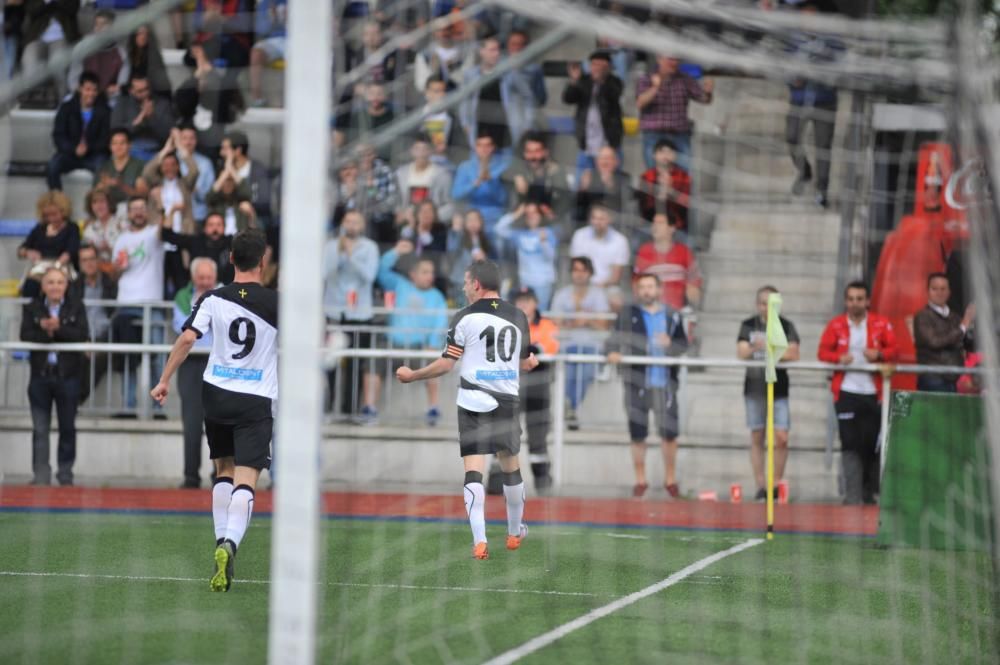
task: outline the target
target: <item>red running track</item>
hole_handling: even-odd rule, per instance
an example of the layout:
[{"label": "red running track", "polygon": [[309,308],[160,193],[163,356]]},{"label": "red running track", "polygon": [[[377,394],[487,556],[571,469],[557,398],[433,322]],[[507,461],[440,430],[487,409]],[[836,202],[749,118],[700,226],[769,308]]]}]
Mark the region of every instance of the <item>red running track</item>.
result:
[{"label": "red running track", "polygon": [[[763,532],[766,524],[764,503],[731,504],[726,502],[666,501],[627,499],[589,499],[566,497],[531,497],[527,503],[525,518],[527,522],[600,525],[604,526],[751,531]],[[109,489],[70,487],[22,487],[0,486],[0,509],[186,512],[211,512],[211,493],[206,490],[150,489]],[[332,492],[322,494],[322,512],[328,516],[465,520],[466,516],[462,497],[458,495],[387,494]],[[874,506],[845,506],[829,504],[793,504],[775,506],[775,529],[780,532],[830,534],[852,536],[875,536],[878,529],[878,508]],[[487,500],[487,519],[505,520],[504,502],[499,496]],[[272,510],[272,492],[260,491],[256,495],[255,514],[269,514]]]}]

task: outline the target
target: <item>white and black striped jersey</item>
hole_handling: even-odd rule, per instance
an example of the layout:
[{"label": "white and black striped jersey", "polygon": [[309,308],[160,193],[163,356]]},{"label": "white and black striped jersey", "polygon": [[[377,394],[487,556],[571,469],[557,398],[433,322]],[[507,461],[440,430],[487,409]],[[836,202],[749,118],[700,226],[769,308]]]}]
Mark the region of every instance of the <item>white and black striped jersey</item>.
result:
[{"label": "white and black striped jersey", "polygon": [[263,397],[276,401],[278,394],[277,356],[277,324],[278,310],[277,293],[258,284],[235,282],[203,294],[182,328],[192,330],[200,337],[211,331],[213,339],[211,351],[203,378],[205,382],[228,391]]},{"label": "white and black striped jersey", "polygon": [[513,402],[518,401],[520,361],[530,355],[530,334],[528,321],[524,313],[513,305],[498,298],[484,298],[457,312],[452,319],[443,356],[461,361],[460,384],[457,400],[457,405],[469,411],[488,412],[496,409],[500,401]]}]

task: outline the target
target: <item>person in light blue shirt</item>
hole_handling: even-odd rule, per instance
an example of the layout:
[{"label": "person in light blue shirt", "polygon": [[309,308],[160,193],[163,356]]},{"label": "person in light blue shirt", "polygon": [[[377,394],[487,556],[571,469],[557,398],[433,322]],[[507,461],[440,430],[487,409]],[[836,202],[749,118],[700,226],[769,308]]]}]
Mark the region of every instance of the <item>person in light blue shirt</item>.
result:
[{"label": "person in light blue shirt", "polygon": [[454,178],[452,190],[452,199],[463,204],[468,208],[474,208],[480,211],[484,220],[486,233],[493,241],[495,234],[495,227],[501,216],[506,212],[508,199],[507,185],[500,179],[510,165],[509,153],[505,152],[497,153],[493,138],[487,134],[475,138],[475,154],[468,160],[459,165]]},{"label": "person in light blue shirt", "polygon": [[[385,253],[380,260],[378,279],[380,285],[387,292],[395,292],[395,307],[389,318],[389,342],[393,347],[416,350],[442,349],[445,341],[442,332],[448,328],[447,302],[443,294],[433,286],[435,279],[435,263],[427,258],[408,256],[413,253],[413,243],[407,240],[400,240],[393,249]],[[428,400],[427,423],[434,426],[441,415],[438,406],[438,382],[434,380],[426,381]],[[398,262],[407,270],[407,277],[395,270]]]},{"label": "person in light blue shirt", "polygon": [[553,229],[543,226],[543,217],[538,203],[529,201],[501,218],[496,228],[497,237],[510,242],[517,258],[519,285],[532,289],[536,295],[539,309],[547,310],[556,278],[556,260],[558,241],[557,236]]}]

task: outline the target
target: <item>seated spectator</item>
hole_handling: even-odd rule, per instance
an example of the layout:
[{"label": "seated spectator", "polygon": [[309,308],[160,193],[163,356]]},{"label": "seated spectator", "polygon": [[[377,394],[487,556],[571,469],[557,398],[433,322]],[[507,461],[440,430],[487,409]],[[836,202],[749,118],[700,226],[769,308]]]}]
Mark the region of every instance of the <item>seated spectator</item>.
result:
[{"label": "seated spectator", "polygon": [[412,214],[414,206],[426,200],[432,201],[436,208],[439,216],[444,219],[451,219],[453,211],[451,199],[452,177],[447,170],[431,161],[432,151],[430,142],[427,137],[420,135],[414,141],[409,152],[413,161],[396,169],[396,180],[399,192],[400,207],[396,212],[396,219],[398,224],[406,223],[411,224],[415,221]]},{"label": "seated spectator", "polygon": [[522,140],[521,158],[514,161],[511,172],[517,204],[521,205],[530,199],[539,204],[543,216],[548,224],[561,225],[566,221],[566,217],[572,204],[572,197],[568,174],[556,161],[551,159],[549,149],[543,135],[538,132],[532,131],[525,134]]},{"label": "seated spectator", "polygon": [[285,58],[286,46],[286,38],[287,0],[259,0],[256,5],[255,16],[255,41],[250,53],[249,84],[251,104],[260,107],[268,105],[262,93],[261,84],[262,68]]},{"label": "seated spectator", "polygon": [[[550,317],[556,321],[560,329],[559,339],[564,353],[600,354],[611,321],[586,315],[611,313],[611,309],[605,290],[592,284],[594,269],[591,260],[584,256],[574,256],[571,260],[571,284],[561,288],[555,293],[550,310]],[[567,427],[572,430],[580,429],[577,411],[596,375],[597,365],[590,363],[566,363],[566,397],[569,408],[566,417]]]},{"label": "seated spectator", "polygon": [[[69,290],[72,299],[78,301],[115,300],[117,292],[116,285],[109,275],[101,270],[97,252],[94,247],[88,244],[82,244],[79,253],[80,271],[76,280],[70,283]],[[91,388],[99,385],[110,367],[110,354],[102,352],[87,352],[84,357],[80,397],[81,404],[89,397]],[[106,305],[85,303],[89,335],[88,339],[95,342],[110,342],[110,319],[112,308]]]},{"label": "seated spectator", "polygon": [[[73,485],[73,466],[76,455],[76,440],[75,419],[83,381],[83,354],[78,352],[54,352],[32,351],[30,355],[31,375],[28,388],[28,395],[32,418],[32,485],[51,485],[50,446],[51,414],[55,403],[59,429],[59,439],[57,453],[57,479],[62,486]],[[40,344],[86,342],[88,338],[86,310],[81,302],[67,294],[68,279],[64,271],[54,266],[46,269],[41,282],[41,295],[23,306],[20,337],[22,341]]]},{"label": "seated spectator", "polygon": [[447,281],[444,276],[443,263],[447,253],[447,247],[448,227],[440,222],[437,210],[433,202],[428,199],[413,206],[413,211],[410,215],[414,221],[400,228],[399,238],[410,241],[414,245],[413,254],[417,257],[430,259],[434,262],[437,278],[434,285],[443,292],[447,289]]},{"label": "seated spectator", "polygon": [[508,169],[510,162],[508,155],[497,152],[494,140],[490,135],[482,135],[476,139],[474,155],[459,166],[455,176],[452,191],[453,200],[479,210],[483,218],[487,235],[495,242],[494,229],[501,216],[506,212],[508,197],[507,187],[501,178]]},{"label": "seated spectator", "polygon": [[141,177],[145,162],[131,155],[131,137],[129,131],[124,128],[116,128],[111,130],[110,137],[110,158],[105,161],[97,173],[98,186],[107,192],[113,209],[124,203],[132,196],[145,195],[148,191],[148,187]]},{"label": "seated spectator", "polygon": [[199,233],[180,233],[173,230],[168,218],[164,217],[161,223],[162,227],[160,231],[162,240],[188,252],[192,266],[195,259],[204,258],[212,260],[216,266],[216,275],[221,284],[230,284],[234,277],[234,268],[230,261],[230,253],[233,234],[226,233],[223,215],[209,212]]},{"label": "seated spectator", "polygon": [[[29,76],[39,69],[46,66],[46,62],[56,57],[60,52],[72,47],[80,38],[78,23],[79,0],[61,0],[57,1],[29,0],[25,3],[24,21],[21,26],[20,55],[20,66],[22,75]],[[52,78],[55,85],[55,97],[47,96],[44,89],[36,89],[25,101],[28,106],[36,108],[55,108],[59,100],[67,94],[65,71]]]},{"label": "seated spectator", "polygon": [[[337,236],[327,241],[323,255],[324,293],[324,312],[328,324],[368,326],[373,325],[373,290],[379,266],[379,252],[376,243],[365,236],[365,218],[355,210],[344,214]],[[366,414],[375,414],[380,393],[384,363],[366,359],[351,359],[342,365],[350,383],[349,392],[357,391],[359,381],[362,406],[367,408]],[[373,332],[358,332],[349,335],[351,348],[377,348]],[[334,392],[335,371],[329,372],[331,400]],[[354,409],[353,403],[347,410]]]},{"label": "seated spectator", "polygon": [[654,216],[651,230],[653,239],[640,247],[637,253],[634,266],[634,275],[651,274],[657,276],[662,288],[662,302],[676,310],[682,310],[687,303],[696,306],[701,300],[702,277],[694,255],[685,244],[673,241],[676,227],[666,214],[658,213]]},{"label": "seated spectator", "polygon": [[[208,213],[207,195],[212,189],[216,179],[215,167],[211,159],[198,151],[198,133],[192,124],[180,124],[175,139],[177,150],[191,156],[197,167],[198,174],[192,193],[192,213],[196,221],[203,221]],[[180,165],[182,177],[190,176],[190,166],[186,160],[182,160]]]},{"label": "seated spectator", "polygon": [[[44,260],[52,261],[63,267],[72,268],[77,266],[80,241],[79,227],[70,221],[72,210],[71,202],[66,195],[58,191],[51,191],[40,196],[36,204],[36,211],[39,221],[26,238],[17,251],[18,257],[29,261],[34,266]],[[22,287],[22,295],[29,298],[34,297],[39,293],[41,274],[34,278],[26,279]]]},{"label": "seated spectator", "polygon": [[447,251],[452,263],[449,276],[451,298],[460,306],[464,306],[465,300],[463,289],[464,277],[468,266],[476,261],[495,257],[492,244],[485,231],[485,225],[482,214],[475,208],[464,213],[454,215],[448,237]]},{"label": "seated spectator", "polygon": [[610,72],[610,55],[605,51],[596,51],[590,55],[590,74],[583,75],[580,63],[571,62],[568,66],[569,81],[562,95],[563,103],[575,106],[575,130],[580,152],[577,159],[577,181],[580,182],[583,171],[594,169],[594,161],[602,147],[610,146],[616,153],[620,153],[623,135],[622,114],[620,99],[623,89],[623,81]]},{"label": "seated spectator", "polygon": [[[393,348],[416,350],[438,350],[443,347],[444,339],[441,331],[447,329],[447,303],[443,294],[434,287],[435,275],[434,263],[431,259],[406,257],[413,252],[413,243],[400,239],[395,248],[385,253],[380,260],[378,282],[384,290],[396,292],[396,304],[389,321],[389,342]],[[438,381],[434,379],[426,381],[428,404],[426,419],[428,425],[435,426],[440,417],[438,402]],[[396,271],[397,263],[403,257],[409,258],[404,262],[408,268],[406,277]],[[376,414],[363,411],[361,415],[374,418]]]},{"label": "seated spectator", "polygon": [[455,169],[454,163],[460,161],[462,155],[466,154],[467,146],[467,141],[462,135],[460,124],[457,118],[450,110],[446,109],[433,113],[428,112],[429,107],[443,99],[446,95],[446,85],[444,80],[439,77],[432,77],[427,79],[425,94],[425,104],[423,115],[422,132],[431,139],[432,153],[431,161],[448,170],[451,175]]},{"label": "seated spectator", "polygon": [[[966,351],[971,339],[970,333],[975,321],[975,304],[969,304],[961,317],[956,311],[950,309],[948,304],[951,294],[948,277],[943,273],[932,273],[927,279],[928,305],[914,315],[913,322],[913,334],[918,364],[957,367],[964,367]],[[957,374],[919,374],[918,379],[918,389],[923,391],[956,393]]]},{"label": "seated spectator", "polygon": [[128,39],[126,50],[132,78],[140,78],[148,81],[153,95],[170,100],[172,94],[172,87],[162,55],[155,32],[151,30],[149,26],[140,26]]},{"label": "seated spectator", "polygon": [[193,26],[196,33],[192,43],[201,44],[209,60],[216,66],[229,69],[245,68],[249,65],[252,43],[254,15],[250,0],[199,0],[193,16]]},{"label": "seated spectator", "polygon": [[335,226],[346,211],[355,210],[361,213],[369,224],[368,232],[370,237],[382,246],[390,246],[397,238],[395,219],[398,197],[398,192],[395,175],[390,167],[384,162],[376,157],[374,151],[362,145],[357,161],[346,162],[341,166],[336,183],[334,201],[335,205],[334,220]]},{"label": "seated spectator", "polygon": [[688,119],[688,105],[691,100],[705,104],[712,102],[714,83],[710,78],[699,82],[680,70],[679,59],[658,55],[656,59],[656,69],[642,77],[638,82],[636,103],[640,113],[640,127],[642,134],[644,159],[647,169],[655,166],[654,147],[661,139],[668,139],[676,149],[678,165],[686,171],[690,172],[692,122]]},{"label": "seated spectator", "polygon": [[245,133],[238,131],[228,132],[222,142],[220,154],[224,162],[236,176],[237,186],[245,180],[248,180],[251,194],[251,203],[255,209],[258,227],[266,229],[272,222],[272,215],[271,180],[266,166],[262,163],[249,157],[249,141]]},{"label": "seated spectator", "polygon": [[691,181],[688,173],[676,165],[676,151],[669,139],[663,138],[658,141],[653,149],[654,165],[645,171],[642,177],[638,194],[640,215],[648,221],[652,221],[656,213],[664,213],[682,230],[687,230],[688,210],[690,203],[690,191]]},{"label": "seated spectator", "polygon": [[498,238],[509,241],[516,253],[518,281],[519,286],[531,289],[535,295],[539,307],[547,310],[556,278],[556,267],[558,248],[558,239],[555,230],[544,226],[545,220],[540,204],[530,200],[502,218],[496,228]]},{"label": "seated spectator", "polygon": [[[76,60],[69,70],[68,83],[70,89],[78,88],[81,75],[85,72],[92,72],[97,76],[99,92],[104,95],[110,106],[114,105],[120,93],[126,86],[131,74],[131,69],[125,48],[119,43],[113,43],[81,60]],[[99,8],[95,15],[91,35],[98,35],[111,27],[115,19],[114,11]]]},{"label": "seated spectator", "polygon": [[255,212],[250,201],[249,183],[245,181],[237,186],[235,178],[232,173],[224,169],[219,175],[208,196],[207,201],[209,214],[221,216],[224,221],[226,235],[234,235],[240,231],[255,226]]},{"label": "seated spectator", "polygon": [[154,97],[149,79],[133,75],[129,88],[129,94],[120,97],[111,115],[111,126],[127,128],[132,136],[131,152],[134,157],[146,161],[151,160],[169,137],[175,118],[169,102],[161,97]]},{"label": "seated spectator", "polygon": [[605,289],[612,304],[620,304],[621,298],[620,288],[625,268],[629,265],[631,256],[628,241],[624,236],[612,227],[613,213],[607,206],[595,204],[590,208],[589,225],[577,230],[573,235],[570,247],[570,256],[590,258],[592,268],[592,284]]},{"label": "seated spectator", "polygon": [[[482,88],[477,93],[465,98],[460,106],[459,117],[471,149],[475,145],[477,136],[488,134],[493,138],[496,148],[502,151],[519,142],[522,135],[534,126],[538,105],[529,80],[516,71],[510,71]],[[488,37],[482,41],[479,51],[479,63],[465,71],[463,81],[467,85],[487,76],[499,65],[501,54],[500,41],[495,37]]]},{"label": "seated spectator", "polygon": [[74,94],[60,105],[55,117],[52,133],[52,138],[57,151],[49,161],[47,169],[47,181],[50,190],[62,190],[61,175],[76,169],[86,169],[96,174],[107,157],[110,125],[110,112],[104,99],[100,97],[96,74],[85,72],[79,76],[79,86]]},{"label": "seated spectator", "polygon": [[82,240],[93,248],[96,253],[100,268],[104,273],[110,273],[112,269],[112,249],[119,234],[127,225],[126,216],[117,214],[116,210],[112,207],[109,193],[105,189],[97,188],[88,192],[85,199],[85,210],[87,214],[87,220],[82,233]]},{"label": "seated spectator", "polygon": [[414,66],[414,83],[418,92],[425,90],[428,79],[432,77],[439,78],[446,82],[446,88],[450,90],[459,86],[463,80],[464,70],[474,65],[475,49],[472,43],[462,38],[456,39],[456,32],[449,26],[435,30],[432,42],[416,55]]},{"label": "seated spectator", "polygon": [[[535,108],[541,108],[545,106],[548,100],[542,67],[540,63],[534,62],[523,66],[516,70],[517,75],[525,79],[533,95],[532,104]],[[506,48],[508,56],[514,56],[521,52],[529,43],[530,39],[526,31],[521,29],[514,29],[508,33]]]},{"label": "seated spectator", "polygon": [[[352,112],[345,127],[340,127],[335,135],[335,144],[339,147],[359,141],[369,139],[371,134],[375,132],[380,128],[393,122],[394,118],[393,110],[387,103],[385,88],[379,83],[370,83],[365,86],[364,94],[365,98],[365,106]],[[386,145],[378,151],[379,158],[387,162],[391,160],[392,145]]]},{"label": "seated spectator", "polygon": [[398,52],[394,50],[379,58],[374,57],[375,53],[385,46],[385,38],[381,27],[377,21],[369,21],[362,26],[360,43],[355,49],[349,41],[344,42],[345,71],[351,71],[359,67],[364,67],[362,82],[388,83],[396,79],[397,69],[406,65],[401,60]]},{"label": "seated spectator", "polygon": [[612,147],[605,146],[598,151],[594,169],[583,172],[577,197],[576,219],[578,223],[585,222],[592,206],[599,203],[613,211],[620,219],[627,220],[632,218],[634,196],[629,175],[620,170],[620,156]]}]

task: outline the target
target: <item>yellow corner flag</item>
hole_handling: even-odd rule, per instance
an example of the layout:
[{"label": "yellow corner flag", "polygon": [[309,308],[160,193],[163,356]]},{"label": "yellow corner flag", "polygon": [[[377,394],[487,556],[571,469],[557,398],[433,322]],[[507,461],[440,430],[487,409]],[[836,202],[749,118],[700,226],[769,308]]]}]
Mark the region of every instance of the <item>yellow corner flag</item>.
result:
[{"label": "yellow corner flag", "polygon": [[767,450],[767,484],[766,493],[767,527],[767,539],[772,540],[774,536],[774,385],[777,380],[776,367],[788,346],[787,338],[780,320],[781,296],[776,293],[770,293],[768,299],[766,330],[766,362],[765,377],[767,385],[767,413],[766,428]]}]

